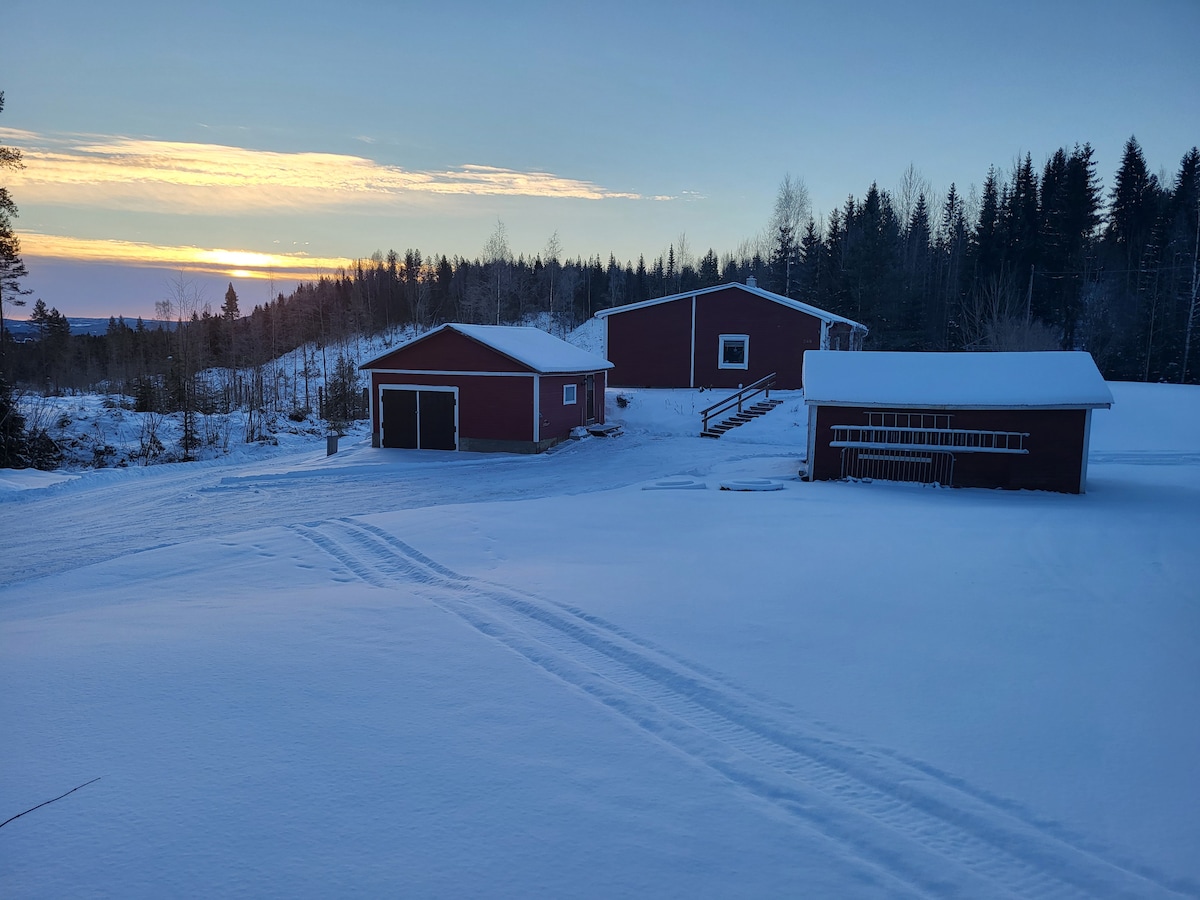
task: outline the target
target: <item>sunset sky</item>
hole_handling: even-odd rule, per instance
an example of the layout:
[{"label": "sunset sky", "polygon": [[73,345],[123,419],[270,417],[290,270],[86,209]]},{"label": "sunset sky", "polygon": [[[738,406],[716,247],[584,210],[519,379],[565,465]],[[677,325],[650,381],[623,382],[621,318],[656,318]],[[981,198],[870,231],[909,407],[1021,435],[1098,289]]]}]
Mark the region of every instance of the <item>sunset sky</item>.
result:
[{"label": "sunset sky", "polygon": [[693,252],[733,250],[764,227],[784,174],[805,180],[818,216],[871,185],[894,190],[911,163],[937,192],[981,184],[990,164],[1005,174],[1028,151],[1039,168],[1056,148],[1090,141],[1107,190],[1128,136],[1137,135],[1152,169],[1173,177],[1183,154],[1200,140],[1200,1],[1123,2],[899,3],[744,2],[739,4],[478,2],[400,3],[364,0],[324,3],[7,0],[2,22],[0,144],[21,148],[27,168],[3,176],[15,200],[31,295],[71,316],[150,315],[183,270],[215,309],[233,280],[245,311],[276,292],[389,248],[476,257],[501,220],[514,252],[534,256],[556,232],[565,256],[655,257],[684,233]]}]

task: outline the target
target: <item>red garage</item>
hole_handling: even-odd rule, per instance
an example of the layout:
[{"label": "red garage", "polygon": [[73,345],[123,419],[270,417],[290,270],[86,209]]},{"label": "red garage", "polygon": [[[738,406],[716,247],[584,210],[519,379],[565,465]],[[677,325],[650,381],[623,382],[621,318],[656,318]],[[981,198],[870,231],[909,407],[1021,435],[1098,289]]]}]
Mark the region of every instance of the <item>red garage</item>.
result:
[{"label": "red garage", "polygon": [[856,478],[933,483],[950,486],[1048,490],[1080,494],[1085,491],[1092,409],[1111,407],[1113,397],[1089,354],[1083,352],[865,353],[849,354],[815,352],[805,357],[805,400],[808,410],[808,480]]},{"label": "red garage", "polygon": [[612,308],[595,314],[605,325],[605,354],[615,365],[609,380],[613,386],[667,388],[709,387],[736,388],[776,373],[776,389],[802,388],[803,358],[806,351],[821,349],[860,349],[868,329],[859,323],[758,288],[752,277],[749,284],[733,283]]},{"label": "red garage", "polygon": [[373,446],[400,448],[538,453],[568,437],[574,427],[603,424],[606,374],[612,363],[531,327],[447,324],[359,366],[369,373]]}]

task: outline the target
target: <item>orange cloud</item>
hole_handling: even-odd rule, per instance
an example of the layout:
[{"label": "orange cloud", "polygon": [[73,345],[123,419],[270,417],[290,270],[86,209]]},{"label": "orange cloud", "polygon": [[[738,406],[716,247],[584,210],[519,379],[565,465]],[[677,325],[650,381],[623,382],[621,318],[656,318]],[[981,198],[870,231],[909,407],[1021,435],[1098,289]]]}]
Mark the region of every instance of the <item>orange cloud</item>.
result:
[{"label": "orange cloud", "polygon": [[97,240],[28,233],[21,233],[22,255],[29,259],[39,258],[177,269],[189,272],[216,274],[238,278],[313,280],[323,275],[329,276],[355,265],[354,259],[332,257],[310,257],[303,254],[273,254],[250,251],[163,245],[115,240]]}]

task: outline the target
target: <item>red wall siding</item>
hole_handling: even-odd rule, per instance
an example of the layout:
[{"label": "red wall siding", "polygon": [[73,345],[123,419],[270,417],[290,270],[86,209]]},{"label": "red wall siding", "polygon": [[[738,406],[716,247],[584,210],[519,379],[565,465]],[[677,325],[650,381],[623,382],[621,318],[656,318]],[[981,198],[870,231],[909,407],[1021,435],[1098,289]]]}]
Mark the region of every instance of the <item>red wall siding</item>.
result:
[{"label": "red wall siding", "polygon": [[634,387],[689,387],[692,303],[690,297],[667,303],[607,316],[608,339],[606,355],[615,368],[609,370],[611,383],[615,386]]},{"label": "red wall siding", "polygon": [[[540,404],[541,426],[540,438],[543,440],[554,437],[567,437],[573,428],[584,424],[585,400],[584,375],[545,375],[540,378],[541,390]],[[563,405],[563,387],[567,384],[577,384],[576,403],[572,405]]]},{"label": "red wall siding", "polygon": [[372,429],[377,434],[379,430],[378,396],[380,384],[402,384],[452,386],[459,388],[458,401],[459,437],[496,440],[533,441],[533,377],[408,374],[384,374],[376,372],[372,374]]},{"label": "red wall siding", "polygon": [[[697,387],[735,388],[740,384],[749,384],[773,372],[778,374],[777,387],[781,389],[799,389],[802,385],[802,362],[805,349],[820,349],[821,319],[735,288],[730,288],[697,296],[695,378]],[[749,334],[748,369],[722,369],[718,367],[720,334]]]},{"label": "red wall siding", "polygon": [[832,436],[831,425],[868,424],[867,412],[885,412],[950,414],[950,427],[977,430],[1029,432],[1024,444],[1029,453],[1021,455],[955,452],[954,486],[1045,490],[1078,493],[1083,463],[1086,410],[941,410],[914,408],[875,409],[823,406],[818,408],[815,445],[809,452],[814,478],[818,480],[838,479],[841,473],[841,449],[829,446]]},{"label": "red wall siding", "polygon": [[[821,319],[732,287],[696,296],[696,320],[694,386],[728,388],[749,384],[773,372],[777,373],[779,389],[799,389],[802,385],[803,351],[820,347]],[[692,385],[692,298],[684,297],[671,302],[615,314],[607,318],[608,338],[607,355],[615,367],[609,374],[613,386],[674,388]],[[749,369],[722,369],[718,366],[720,334],[749,334]]]},{"label": "red wall siding", "polygon": [[528,367],[522,365],[487,347],[461,334],[447,329],[409,346],[397,350],[372,365],[373,369],[418,369],[495,372],[514,372],[529,371]]}]

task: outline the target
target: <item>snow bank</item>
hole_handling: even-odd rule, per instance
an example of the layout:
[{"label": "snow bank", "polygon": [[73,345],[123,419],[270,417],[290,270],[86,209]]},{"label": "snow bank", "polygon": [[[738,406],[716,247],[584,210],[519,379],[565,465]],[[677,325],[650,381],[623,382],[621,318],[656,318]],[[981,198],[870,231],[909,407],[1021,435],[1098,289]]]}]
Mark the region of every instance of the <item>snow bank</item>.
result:
[{"label": "snow bank", "polygon": [[[571,441],[539,457],[374,450],[362,434],[329,458],[319,437],[201,463],[101,471],[37,490],[12,491],[0,508],[0,722],[0,821],[100,775],[102,780],[4,827],[3,896],[503,896],[1156,897],[1200,895],[1199,755],[1200,563],[1200,390],[1115,384],[1116,407],[1097,413],[1088,495],[796,482],[798,393],[769,415],[717,441],[698,438],[698,414],[716,392],[610,391],[624,436]],[[776,491],[721,491],[720,484],[763,480]],[[645,485],[688,482],[704,488],[641,490]]]}]

